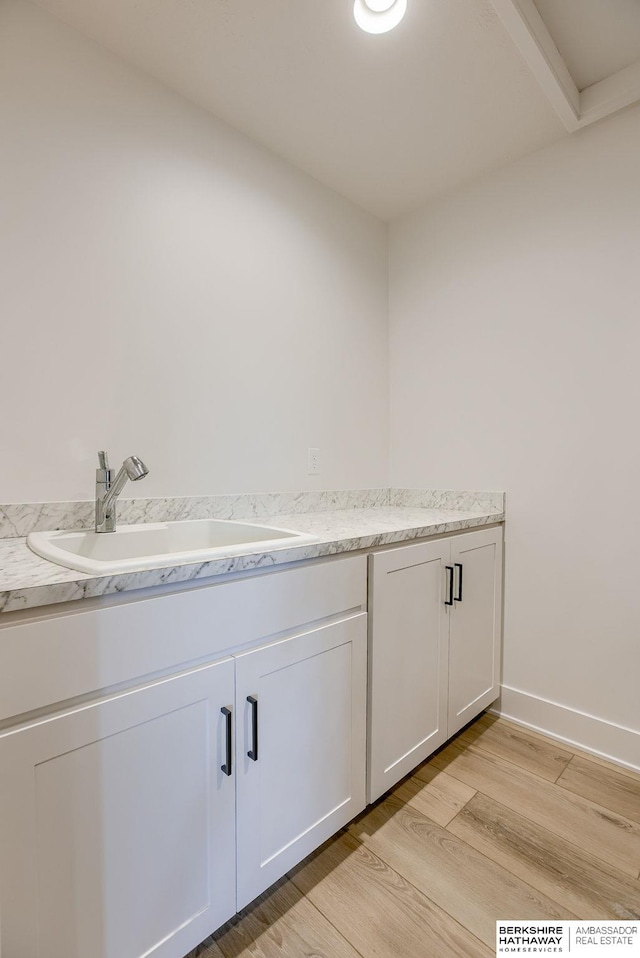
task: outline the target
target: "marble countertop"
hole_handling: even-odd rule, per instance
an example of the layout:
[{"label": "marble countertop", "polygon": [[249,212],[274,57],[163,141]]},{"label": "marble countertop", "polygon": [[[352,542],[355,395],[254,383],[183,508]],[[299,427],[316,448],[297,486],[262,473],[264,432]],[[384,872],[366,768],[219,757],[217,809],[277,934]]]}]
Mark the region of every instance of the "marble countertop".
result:
[{"label": "marble countertop", "polygon": [[[0,539],[0,614],[9,612],[174,583],[188,582],[231,573],[270,567],[302,560],[395,544],[503,521],[505,511],[492,507],[470,509],[426,508],[398,505],[269,516],[269,523],[280,528],[318,536],[318,541],[266,552],[257,551],[226,557],[219,557],[207,562],[186,563],[142,571],[96,577],[63,568],[37,556],[28,548],[25,537]],[[259,524],[264,523],[264,518],[244,519]]]}]

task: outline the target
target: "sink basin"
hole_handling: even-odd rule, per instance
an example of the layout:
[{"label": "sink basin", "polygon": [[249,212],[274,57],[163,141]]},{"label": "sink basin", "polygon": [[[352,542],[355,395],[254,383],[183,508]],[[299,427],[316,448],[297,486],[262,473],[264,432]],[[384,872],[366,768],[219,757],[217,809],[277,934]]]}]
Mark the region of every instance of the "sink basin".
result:
[{"label": "sink basin", "polygon": [[124,525],[110,533],[97,533],[87,530],[36,532],[28,536],[27,543],[33,552],[44,558],[73,570],[97,575],[147,569],[190,562],[206,561],[217,557],[260,552],[317,541],[315,536],[277,528],[233,521],[203,519],[158,523]]}]

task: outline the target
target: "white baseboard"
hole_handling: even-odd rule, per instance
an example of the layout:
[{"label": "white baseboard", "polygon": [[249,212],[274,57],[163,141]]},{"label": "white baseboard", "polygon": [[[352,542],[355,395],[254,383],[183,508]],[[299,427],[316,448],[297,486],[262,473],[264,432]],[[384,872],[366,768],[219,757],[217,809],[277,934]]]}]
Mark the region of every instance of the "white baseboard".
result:
[{"label": "white baseboard", "polygon": [[567,744],[624,766],[640,773],[640,732],[607,721],[507,686],[502,686],[501,695],[491,709],[494,713]]}]

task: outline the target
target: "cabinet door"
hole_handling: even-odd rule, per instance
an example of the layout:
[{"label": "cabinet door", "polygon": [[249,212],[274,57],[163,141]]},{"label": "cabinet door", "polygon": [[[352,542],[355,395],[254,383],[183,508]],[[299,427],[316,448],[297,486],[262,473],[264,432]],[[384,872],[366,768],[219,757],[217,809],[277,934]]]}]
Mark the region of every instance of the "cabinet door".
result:
[{"label": "cabinet door", "polygon": [[234,660],[229,659],[56,715],[0,736],[0,899],[2,911],[0,952],[10,958],[180,958],[235,912],[234,781],[220,770],[226,759],[226,717],[220,709],[233,703]]},{"label": "cabinet door", "polygon": [[494,528],[465,534],[451,540],[451,561],[455,569],[454,605],[450,618],[448,735],[453,735],[498,697],[500,688],[502,552],[502,528]]},{"label": "cabinet door", "polygon": [[369,672],[370,694],[369,779],[368,800],[374,801],[442,744],[447,739],[447,647],[448,625],[447,608],[444,604],[445,568],[450,550],[449,540],[404,547],[370,556],[369,598],[370,622],[370,649]]},{"label": "cabinet door", "polygon": [[361,811],[365,804],[366,716],[366,612],[236,656],[237,763],[237,824],[238,909],[243,907]]}]

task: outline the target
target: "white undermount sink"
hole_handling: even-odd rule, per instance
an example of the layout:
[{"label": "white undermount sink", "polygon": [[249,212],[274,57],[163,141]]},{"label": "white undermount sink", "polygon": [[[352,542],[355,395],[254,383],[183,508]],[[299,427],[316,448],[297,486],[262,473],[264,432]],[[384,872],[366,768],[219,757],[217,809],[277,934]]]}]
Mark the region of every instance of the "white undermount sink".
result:
[{"label": "white undermount sink", "polygon": [[115,532],[99,533],[88,530],[34,532],[28,536],[27,544],[37,555],[70,569],[97,575],[155,568],[255,552],[263,552],[317,541],[317,537],[288,530],[233,521],[203,519],[158,523],[122,525]]}]

